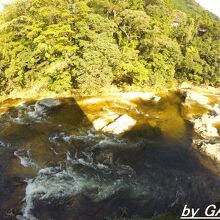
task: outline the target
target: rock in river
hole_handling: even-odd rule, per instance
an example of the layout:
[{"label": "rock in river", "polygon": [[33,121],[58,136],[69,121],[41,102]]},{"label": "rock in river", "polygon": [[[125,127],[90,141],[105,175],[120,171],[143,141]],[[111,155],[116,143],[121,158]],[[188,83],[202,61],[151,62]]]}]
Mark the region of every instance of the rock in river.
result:
[{"label": "rock in river", "polygon": [[188,101],[193,101],[205,106],[208,106],[210,101],[208,100],[210,99],[206,96],[198,92],[194,91],[190,91],[192,90],[188,91],[182,91],[182,92],[185,97],[185,99],[188,103]]},{"label": "rock in river", "polygon": [[109,133],[118,135],[123,133],[131,128],[136,124],[136,120],[135,120],[126,114],[120,115],[116,114],[112,114],[110,115],[106,115],[93,121],[93,125],[96,130],[99,130],[106,133]]},{"label": "rock in river", "polygon": [[50,98],[45,98],[41,100],[39,100],[36,104],[36,105],[40,105],[41,107],[50,108],[54,108],[59,107],[62,103],[61,101],[56,99]]},{"label": "rock in river", "polygon": [[119,117],[113,122],[109,124],[102,129],[103,132],[115,134],[121,134],[133,127],[136,123],[136,120],[135,120],[126,114],[123,115]]},{"label": "rock in river", "polygon": [[[195,115],[190,118],[190,120],[193,124],[194,126],[194,130],[195,134],[193,138],[193,146],[198,149],[205,154],[218,162],[220,162],[220,139],[219,132],[215,125],[220,123],[220,108],[219,99],[218,95],[208,94],[207,95],[201,94],[197,92],[191,91],[187,91],[185,94],[186,100],[185,98],[185,103],[190,107],[189,109],[195,105],[194,103],[198,103],[202,106],[208,110],[203,113],[204,114],[199,113],[195,113]],[[217,103],[213,104],[210,102],[209,95],[211,95],[215,98],[216,102]]]},{"label": "rock in river", "polygon": [[111,113],[113,114],[109,114],[102,116],[103,117],[97,119],[93,121],[93,128],[94,126],[95,130],[99,130],[97,131],[101,130],[110,123],[111,123],[117,119],[117,118],[121,116],[115,113]]},{"label": "rock in river", "polygon": [[203,143],[202,147],[201,149],[209,156],[213,159],[217,161],[220,161],[220,141],[218,144],[218,142],[216,143],[211,144],[213,143]]},{"label": "rock in river", "polygon": [[35,113],[37,116],[40,115],[45,115],[43,114],[47,112],[47,111],[51,109],[55,109],[61,106],[62,104],[62,102],[60,100],[51,98],[46,98],[42,99],[36,102],[35,107]]},{"label": "rock in river", "polygon": [[200,117],[194,120],[194,119],[190,121],[193,121],[194,125],[195,132],[196,132],[201,135],[201,136],[205,138],[208,137],[217,137],[219,136],[217,128],[214,127],[214,123],[215,124],[220,122],[220,115],[213,116],[209,114],[205,114]]}]

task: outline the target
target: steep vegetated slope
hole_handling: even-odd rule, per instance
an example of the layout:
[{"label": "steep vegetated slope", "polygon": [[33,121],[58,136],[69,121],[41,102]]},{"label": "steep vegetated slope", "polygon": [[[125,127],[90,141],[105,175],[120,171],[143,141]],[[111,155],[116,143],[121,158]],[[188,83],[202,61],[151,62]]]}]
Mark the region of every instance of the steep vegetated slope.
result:
[{"label": "steep vegetated slope", "polygon": [[6,94],[16,89],[36,87],[40,90],[50,90],[58,92],[76,90],[85,93],[97,92],[112,86],[123,87],[129,85],[134,85],[138,87],[151,86],[167,86],[187,80],[197,84],[219,85],[220,81],[220,24],[219,19],[202,8],[192,0],[104,0],[16,0],[5,7],[4,11],[0,13],[0,92]]}]

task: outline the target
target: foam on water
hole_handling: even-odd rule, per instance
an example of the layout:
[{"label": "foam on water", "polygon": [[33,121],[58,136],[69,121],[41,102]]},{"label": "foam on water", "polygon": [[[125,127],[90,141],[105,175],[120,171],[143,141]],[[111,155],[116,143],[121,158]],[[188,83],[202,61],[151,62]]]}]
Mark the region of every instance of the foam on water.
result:
[{"label": "foam on water", "polygon": [[13,146],[11,144],[4,141],[0,140],[0,148],[9,148]]},{"label": "foam on water", "polygon": [[31,157],[31,151],[29,150],[20,149],[16,151],[15,150],[14,155],[19,158],[22,166],[27,167],[33,167],[38,168],[38,165],[35,163],[33,161]]},{"label": "foam on water", "polygon": [[26,206],[23,210],[23,217],[32,220],[36,220],[36,217],[32,215],[35,208],[35,202],[40,201],[45,201],[47,202],[56,201],[56,203],[62,202],[66,199],[78,195],[82,195],[86,196],[95,202],[98,202],[109,197],[122,190],[129,188],[132,181],[130,181],[135,175],[135,171],[128,165],[116,165],[113,167],[94,161],[94,154],[90,151],[81,152],[79,157],[68,152],[66,156],[65,166],[49,167],[40,170],[36,178],[32,180],[29,180],[26,189],[26,194],[25,198],[26,202]]},{"label": "foam on water", "polygon": [[36,178],[33,180],[28,181],[28,184],[26,188],[26,206],[24,209],[23,217],[29,219],[33,220],[37,219],[33,216],[34,205],[35,201],[39,200],[52,201],[63,201],[63,199],[78,195],[84,195],[96,202],[100,201],[108,197],[123,188],[125,188],[126,184],[123,179],[119,177],[115,179],[109,178],[101,178],[97,175],[90,175],[82,174],[78,172],[71,168],[65,170],[61,170],[60,167],[51,167],[40,170]]},{"label": "foam on water", "polygon": [[27,113],[27,115],[31,118],[37,120],[35,121],[40,121],[46,117],[46,115],[45,108],[40,105],[36,103],[33,105],[29,106]]},{"label": "foam on water", "polygon": [[111,171],[110,167],[104,164],[97,162],[99,163],[95,163],[93,159],[91,151],[90,153],[86,152],[82,152],[82,155],[86,157],[84,158],[80,158],[72,159],[71,155],[68,151],[67,153],[67,161],[68,161],[73,165],[81,165],[92,168],[92,169],[101,171],[102,170],[106,172],[110,172]]},{"label": "foam on water", "polygon": [[59,142],[60,140],[63,141],[68,144],[71,144],[72,137],[70,134],[70,136],[66,134],[63,132],[56,134],[51,136],[48,138],[50,142],[59,146],[60,144]]},{"label": "foam on water", "polygon": [[7,143],[6,145],[4,142],[0,140],[0,147],[7,147]]},{"label": "foam on water", "polygon": [[33,123],[40,122],[44,119],[45,119],[47,115],[43,108],[35,103],[36,104],[31,104],[21,103],[21,104],[13,108],[7,112],[3,114],[3,117],[1,118],[4,121],[12,122],[16,124],[28,124]]}]

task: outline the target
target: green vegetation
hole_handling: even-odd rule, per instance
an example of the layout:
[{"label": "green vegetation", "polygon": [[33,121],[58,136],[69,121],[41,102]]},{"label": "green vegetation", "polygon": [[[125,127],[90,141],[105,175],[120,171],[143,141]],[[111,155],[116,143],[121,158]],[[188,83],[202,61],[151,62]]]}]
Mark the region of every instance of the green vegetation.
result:
[{"label": "green vegetation", "polygon": [[12,3],[7,5],[0,16],[0,94],[7,94],[15,90],[37,87],[39,91],[54,91],[59,93],[66,91],[79,91],[85,94],[102,91],[104,89],[114,87],[122,88],[128,86],[144,87],[159,86],[167,86],[185,81],[190,81],[196,84],[202,84],[218,86],[220,82],[220,24],[219,19],[204,10],[192,0],[104,0],[16,0]]}]

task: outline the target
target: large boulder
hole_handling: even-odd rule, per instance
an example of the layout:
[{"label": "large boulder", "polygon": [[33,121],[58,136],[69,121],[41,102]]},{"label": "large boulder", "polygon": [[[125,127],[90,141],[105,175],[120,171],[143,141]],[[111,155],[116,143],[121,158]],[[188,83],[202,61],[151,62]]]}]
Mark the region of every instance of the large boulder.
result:
[{"label": "large boulder", "polygon": [[208,137],[217,137],[219,136],[217,128],[214,127],[215,124],[220,122],[220,115],[212,116],[208,114],[206,114],[192,121],[194,124],[194,128],[196,133],[200,134],[201,136],[205,138]]},{"label": "large boulder", "polygon": [[180,86],[179,88],[182,89],[192,89],[192,85],[188,82],[183,82]]},{"label": "large boulder", "polygon": [[207,155],[218,162],[220,162],[220,142],[216,142],[218,143],[203,143],[201,147],[201,150]]},{"label": "large boulder", "polygon": [[108,133],[114,134],[118,135],[121,134],[130,129],[136,124],[136,120],[135,120],[126,114],[119,116],[114,122],[113,122],[105,126],[102,130],[103,132]]},{"label": "large boulder", "polygon": [[186,101],[193,101],[205,106],[209,106],[210,101],[208,97],[203,94],[199,93],[200,92],[190,91],[185,91],[183,92],[185,97]]},{"label": "large boulder", "polygon": [[115,113],[111,113],[113,114],[108,114],[104,115],[100,118],[97,119],[93,121],[93,127],[96,128],[94,129],[99,131],[101,130],[105,127],[110,123],[111,123],[117,119],[117,118],[121,116]]},{"label": "large boulder", "polygon": [[186,97],[185,104],[189,105],[188,111],[190,112],[191,108],[195,104],[199,103],[201,105],[205,106],[208,110],[203,113],[201,113],[197,112],[194,116],[190,117],[190,121],[193,123],[194,127],[193,146],[203,153],[210,157],[218,162],[220,162],[220,138],[218,130],[215,126],[220,123],[220,105],[218,102],[218,97],[216,97],[216,104],[210,104],[209,96],[208,95],[206,96],[197,92],[187,91],[186,93]]},{"label": "large boulder", "polygon": [[49,110],[51,110],[55,109],[59,107],[63,104],[60,100],[51,98],[44,98],[44,99],[37,101],[35,105],[35,110],[34,115],[35,113],[36,117],[45,115]]},{"label": "large boulder", "polygon": [[116,114],[117,113],[113,113],[111,114],[102,116],[102,117],[97,119],[93,121],[93,126],[95,129],[96,130],[104,132],[118,135],[123,133],[131,128],[136,124],[136,120],[135,120],[126,114],[122,115]]},{"label": "large boulder", "polygon": [[36,105],[38,105],[45,108],[54,108],[58,107],[62,105],[62,102],[60,100],[51,98],[45,98],[36,102]]},{"label": "large boulder", "polygon": [[220,103],[216,103],[218,104],[215,104],[212,110],[213,115],[218,116],[216,115],[220,115]]}]

